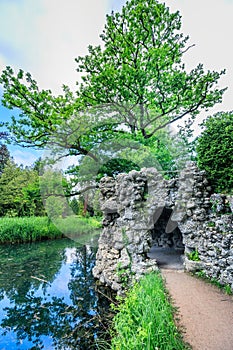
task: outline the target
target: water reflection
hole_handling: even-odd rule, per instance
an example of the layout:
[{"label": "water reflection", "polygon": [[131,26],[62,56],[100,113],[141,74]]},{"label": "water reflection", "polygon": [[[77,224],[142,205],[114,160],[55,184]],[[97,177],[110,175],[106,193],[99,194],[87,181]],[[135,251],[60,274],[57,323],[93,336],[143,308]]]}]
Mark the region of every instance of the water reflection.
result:
[{"label": "water reflection", "polygon": [[95,349],[95,341],[101,329],[101,314],[108,306],[107,299],[103,300],[96,292],[92,274],[95,258],[95,249],[87,246],[80,246],[76,243],[67,239],[57,241],[37,243],[17,246],[0,246],[0,253],[0,350],[18,349],[22,350],[49,349]]}]

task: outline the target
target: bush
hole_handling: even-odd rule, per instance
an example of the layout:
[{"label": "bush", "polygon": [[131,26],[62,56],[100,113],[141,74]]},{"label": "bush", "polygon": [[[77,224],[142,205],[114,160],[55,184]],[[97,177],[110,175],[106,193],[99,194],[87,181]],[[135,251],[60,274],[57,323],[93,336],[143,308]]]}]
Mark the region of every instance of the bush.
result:
[{"label": "bush", "polygon": [[206,119],[202,126],[204,129],[197,141],[197,159],[199,168],[205,170],[208,178],[214,191],[219,192],[231,193],[233,190],[233,111],[231,112],[220,112]]}]

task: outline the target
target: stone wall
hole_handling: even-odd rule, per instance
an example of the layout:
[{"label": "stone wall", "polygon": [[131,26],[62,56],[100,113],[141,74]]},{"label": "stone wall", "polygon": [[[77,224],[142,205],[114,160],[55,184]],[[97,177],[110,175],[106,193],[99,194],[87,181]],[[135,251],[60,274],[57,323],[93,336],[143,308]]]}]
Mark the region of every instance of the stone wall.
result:
[{"label": "stone wall", "polygon": [[[218,279],[221,283],[233,285],[233,215],[230,206],[232,198],[227,198],[222,195],[212,195],[210,187],[203,171],[199,170],[194,163],[189,163],[177,179],[165,180],[157,170],[153,168],[143,169],[139,171],[132,171],[128,174],[120,174],[115,179],[108,177],[103,178],[100,183],[101,201],[101,208],[104,214],[103,225],[103,230],[99,240],[99,246],[97,254],[96,265],[93,271],[94,276],[103,284],[110,286],[114,290],[120,292],[135,279],[137,279],[146,272],[157,269],[156,261],[148,259],[147,254],[153,244],[160,246],[172,246],[176,249],[184,249],[185,257],[185,268],[190,271],[197,270],[202,270],[209,276]],[[190,261],[189,257],[197,251],[196,255],[201,260],[197,261]]]},{"label": "stone wall", "polygon": [[233,291],[233,219],[232,210],[229,204],[231,197],[226,197],[225,195],[215,194],[210,197],[211,207],[208,217],[203,223],[203,225],[196,233],[195,239],[189,241],[189,250],[197,250],[200,261],[195,262],[189,261],[187,257],[185,259],[185,268],[189,271],[203,270],[208,277],[216,279],[222,284],[229,284]]}]

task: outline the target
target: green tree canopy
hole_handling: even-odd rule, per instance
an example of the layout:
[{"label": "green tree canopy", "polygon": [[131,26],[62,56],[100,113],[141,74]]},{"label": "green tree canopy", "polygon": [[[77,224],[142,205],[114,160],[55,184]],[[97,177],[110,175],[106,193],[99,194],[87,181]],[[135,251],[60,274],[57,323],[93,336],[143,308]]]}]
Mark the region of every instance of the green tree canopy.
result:
[{"label": "green tree canopy", "polygon": [[0,190],[1,194],[0,199],[0,216],[40,216],[45,215],[45,211],[43,205],[40,194],[39,180],[39,176],[37,172],[32,169],[24,169],[18,166],[10,159],[6,163],[4,169],[0,178]]},{"label": "green tree canopy", "polygon": [[208,117],[202,125],[203,130],[200,136],[197,140],[197,154],[198,164],[200,168],[206,170],[209,179],[214,190],[220,192],[233,192],[233,111],[229,112],[219,112],[212,116]]},{"label": "green tree canopy", "polygon": [[[113,127],[120,124],[127,125],[132,133],[139,132],[146,138],[150,137],[159,129],[187,115],[195,116],[203,109],[207,109],[216,103],[221,102],[224,89],[218,89],[217,84],[222,72],[205,72],[201,64],[189,72],[186,72],[182,59],[185,52],[190,48],[187,44],[188,39],[181,31],[181,17],[179,13],[171,13],[169,8],[155,0],[129,0],[121,11],[107,15],[105,29],[100,36],[104,44],[103,48],[89,46],[89,54],[84,57],[77,57],[78,69],[83,75],[83,83],[79,86],[77,94],[73,94],[67,86],[63,86],[63,95],[54,97],[50,90],[40,90],[36,82],[29,73],[24,73],[21,69],[17,74],[8,66],[2,73],[0,81],[4,88],[3,105],[9,108],[18,108],[20,112],[19,118],[13,118],[8,127],[14,134],[16,142],[23,145],[43,148],[53,133],[59,131],[59,127],[64,121],[76,119],[75,131],[80,130],[79,137],[76,141],[67,145],[76,154],[88,154],[88,140],[92,146],[94,136],[95,141],[101,139],[101,135],[114,131],[121,132]],[[80,113],[87,106],[99,106],[103,108],[102,113],[88,114]],[[80,136],[85,134],[86,138]]]},{"label": "green tree canopy", "polygon": [[8,150],[6,145],[2,144],[0,144],[0,177],[2,173],[5,166],[7,162],[10,158],[10,155],[9,150]]},{"label": "green tree canopy", "polygon": [[[128,0],[120,12],[113,12],[106,17],[105,27],[101,35],[103,46],[89,46],[87,55],[76,59],[78,65],[77,69],[82,75],[82,83],[78,85],[77,90],[74,94],[67,86],[63,86],[63,94],[55,97],[50,90],[41,90],[31,75],[20,70],[16,73],[8,66],[2,73],[0,79],[4,91],[2,102],[5,107],[19,110],[19,115],[14,117],[6,126],[13,136],[15,143],[28,147],[44,148],[50,145],[52,149],[50,157],[53,161],[72,155],[77,156],[87,156],[102,166],[103,164],[93,150],[105,143],[108,156],[110,151],[117,158],[126,159],[123,153],[130,153],[125,150],[120,157],[110,150],[111,145],[116,145],[116,140],[134,140],[145,148],[150,148],[156,159],[167,168],[174,168],[174,162],[167,150],[167,145],[161,137],[160,130],[188,115],[193,120],[201,110],[205,110],[222,101],[222,96],[225,90],[216,87],[223,72],[205,71],[202,64],[187,72],[182,57],[192,47],[188,43],[188,37],[181,32],[181,17],[179,12],[172,13],[166,5],[154,0]],[[138,164],[135,160],[131,159],[133,163]],[[146,153],[151,154],[150,150]]]},{"label": "green tree canopy", "polygon": [[206,110],[222,100],[223,89],[218,89],[216,85],[220,77],[225,72],[205,72],[201,64],[189,72],[186,71],[182,59],[185,52],[191,47],[187,45],[188,39],[181,31],[181,17],[179,12],[171,13],[169,8],[155,0],[131,0],[126,2],[121,11],[107,15],[107,21],[103,32],[100,36],[104,44],[103,48],[90,46],[88,55],[76,58],[79,72],[83,73],[83,82],[80,87],[80,95],[87,105],[110,105],[116,111],[115,122],[125,124],[129,127],[132,133],[140,132],[144,138],[151,138],[157,130],[188,115],[195,117],[202,109]]}]

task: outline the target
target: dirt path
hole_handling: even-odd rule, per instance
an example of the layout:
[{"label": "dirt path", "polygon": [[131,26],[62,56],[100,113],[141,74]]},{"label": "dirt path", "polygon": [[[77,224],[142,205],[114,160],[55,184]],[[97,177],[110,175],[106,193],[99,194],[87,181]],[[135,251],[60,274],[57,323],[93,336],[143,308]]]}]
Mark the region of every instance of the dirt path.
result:
[{"label": "dirt path", "polygon": [[162,273],[166,281],[167,288],[173,300],[174,304],[178,309],[179,324],[184,331],[184,338],[191,346],[193,350],[233,350],[233,297],[225,294],[216,287],[209,284],[188,274],[181,270],[163,269],[162,267]]}]

